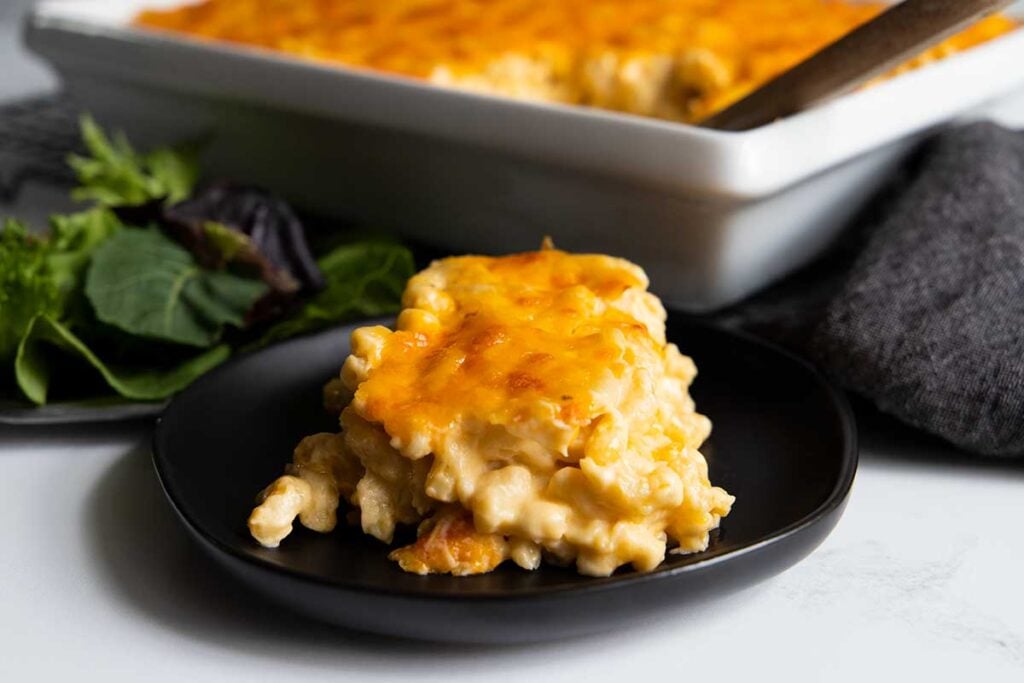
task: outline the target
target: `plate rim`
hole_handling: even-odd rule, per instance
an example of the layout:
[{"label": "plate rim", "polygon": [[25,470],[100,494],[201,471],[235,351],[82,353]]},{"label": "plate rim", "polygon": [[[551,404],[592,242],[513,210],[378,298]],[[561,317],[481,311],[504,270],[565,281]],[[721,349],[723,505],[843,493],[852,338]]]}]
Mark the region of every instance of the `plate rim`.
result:
[{"label": "plate rim", "polygon": [[470,602],[525,600],[598,593],[696,574],[759,552],[804,532],[825,521],[848,500],[859,464],[859,447],[855,416],[846,395],[810,362],[776,344],[749,333],[721,326],[684,313],[669,311],[669,319],[716,334],[731,336],[786,358],[801,367],[829,399],[838,419],[843,442],[839,475],[829,494],[818,506],[798,520],[776,530],[758,541],[707,559],[674,567],[659,567],[649,571],[590,578],[587,583],[558,586],[526,587],[514,590],[487,590],[468,593],[444,589],[360,585],[341,578],[330,579],[266,561],[220,540],[208,532],[187,513],[168,484],[164,470],[166,454],[161,453],[160,441],[167,428],[166,414],[187,394],[261,351],[301,341],[310,341],[362,326],[394,323],[394,315],[353,321],[294,338],[267,348],[233,357],[204,375],[173,397],[156,420],[151,441],[151,458],[161,489],[177,516],[195,537],[214,549],[251,568],[280,575],[288,579],[335,590],[426,600],[451,600]]},{"label": "plate rim", "polygon": [[146,420],[157,418],[168,404],[169,400],[144,401],[129,399],[119,400],[115,397],[111,397],[111,402],[102,404],[93,404],[87,401],[61,401],[39,405],[17,401],[0,401],[0,425],[16,427],[37,427],[104,424]]}]

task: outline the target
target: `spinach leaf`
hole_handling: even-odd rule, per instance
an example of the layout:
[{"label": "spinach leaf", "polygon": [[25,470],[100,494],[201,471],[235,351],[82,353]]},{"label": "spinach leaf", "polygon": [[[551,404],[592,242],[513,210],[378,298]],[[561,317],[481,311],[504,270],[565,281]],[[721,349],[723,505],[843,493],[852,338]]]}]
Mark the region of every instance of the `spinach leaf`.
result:
[{"label": "spinach leaf", "polygon": [[230,348],[223,344],[203,352],[171,368],[129,368],[105,363],[78,337],[65,326],[48,315],[40,314],[32,319],[18,347],[15,362],[15,378],[20,389],[33,403],[40,405],[46,402],[51,380],[50,353],[55,350],[78,357],[94,369],[112,389],[125,398],[140,400],[157,400],[165,398],[182,389],[198,377],[226,360],[231,354]]},{"label": "spinach leaf", "polygon": [[155,201],[178,202],[189,196],[198,177],[198,155],[195,149],[184,146],[176,149],[158,148],[145,155],[137,154],[124,135],[119,133],[109,138],[90,116],[84,116],[81,121],[81,131],[84,144],[91,156],[71,155],[67,160],[81,185],[72,192],[72,198],[84,201],[94,201],[103,206],[112,207],[137,206]]},{"label": "spinach leaf", "polygon": [[394,312],[399,309],[403,289],[407,280],[414,272],[414,261],[410,251],[401,245],[385,242],[359,242],[338,247],[320,259],[317,264],[326,281],[326,287],[307,302],[294,314],[269,328],[255,346],[260,346],[324,328],[358,316],[378,316]]},{"label": "spinach leaf", "polygon": [[130,334],[198,347],[210,347],[221,338],[226,325],[242,327],[249,311],[268,289],[262,281],[245,278],[223,271],[210,271],[200,268],[190,253],[157,230],[126,229],[111,237],[96,250],[86,275],[85,292],[99,320]]}]

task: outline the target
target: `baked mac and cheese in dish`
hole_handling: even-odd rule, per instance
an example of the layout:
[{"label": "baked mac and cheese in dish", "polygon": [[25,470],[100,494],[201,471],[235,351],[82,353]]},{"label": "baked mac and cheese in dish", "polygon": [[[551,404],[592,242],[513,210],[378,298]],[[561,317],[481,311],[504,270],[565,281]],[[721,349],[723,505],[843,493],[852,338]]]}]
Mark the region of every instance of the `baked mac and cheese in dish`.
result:
[{"label": "baked mac and cheese in dish", "polygon": [[[138,25],[206,38],[273,49],[316,60],[404,75],[439,85],[528,100],[588,106],[684,122],[700,121],[886,9],[887,3],[856,0],[205,0],[170,10],[145,11],[135,19]],[[1002,14],[987,18],[911,60],[897,71],[920,66],[986,41],[1016,28],[1015,22]]]},{"label": "baked mac and cheese in dish", "polygon": [[465,256],[439,260],[409,280],[395,331],[378,325],[356,329],[340,377],[325,388],[326,402],[340,410],[341,433],[312,435],[300,443],[286,474],[265,490],[248,523],[252,534],[264,546],[275,547],[289,534],[296,516],[307,528],[327,532],[335,527],[340,500],[349,504],[364,532],[391,544],[397,526],[418,524],[418,541],[390,554],[407,572],[466,574],[488,572],[508,558],[527,570],[537,568],[543,559],[576,566],[582,574],[604,576],[627,564],[642,572],[657,567],[669,552],[690,553],[706,549],[710,533],[729,512],[734,498],[709,482],[707,464],[699,449],[711,430],[710,420],[697,412],[687,389],[697,373],[693,362],[665,339],[665,311],[640,268],[624,260],[601,255],[582,255],[549,249],[502,257]]}]

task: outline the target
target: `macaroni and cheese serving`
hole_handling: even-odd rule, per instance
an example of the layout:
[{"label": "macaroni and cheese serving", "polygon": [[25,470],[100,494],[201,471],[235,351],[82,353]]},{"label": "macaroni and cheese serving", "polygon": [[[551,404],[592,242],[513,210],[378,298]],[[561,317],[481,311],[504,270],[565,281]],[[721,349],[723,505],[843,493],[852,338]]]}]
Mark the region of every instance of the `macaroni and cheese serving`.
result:
[{"label": "macaroni and cheese serving", "polygon": [[341,432],[312,435],[299,444],[285,475],[268,486],[248,522],[252,534],[263,546],[276,547],[291,531],[296,516],[309,529],[325,532],[335,528],[340,500],[346,502],[365,533],[391,544],[397,525],[419,524],[417,541],[390,554],[406,572],[466,574],[488,572],[507,559],[529,570],[538,567],[542,560],[575,565],[582,574],[604,576],[627,564],[643,572],[655,568],[669,552],[690,553],[706,549],[710,533],[729,512],[734,498],[709,482],[707,464],[699,449],[711,430],[710,420],[697,412],[687,389],[697,373],[693,362],[665,339],[665,311],[640,268],[624,260],[601,255],[580,255],[549,248],[505,257],[464,256],[439,260],[409,280],[395,331],[378,325],[356,329],[339,378],[325,388],[325,402],[340,412]]},{"label": "macaroni and cheese serving", "polygon": [[[854,0],[205,0],[175,9],[146,11],[136,18],[137,25],[285,51],[300,56],[425,79],[436,84],[531,100],[590,106],[691,123],[716,112],[879,13],[887,4]],[[1012,30],[1016,23],[998,14],[985,19],[898,68],[897,72],[945,57]]]}]

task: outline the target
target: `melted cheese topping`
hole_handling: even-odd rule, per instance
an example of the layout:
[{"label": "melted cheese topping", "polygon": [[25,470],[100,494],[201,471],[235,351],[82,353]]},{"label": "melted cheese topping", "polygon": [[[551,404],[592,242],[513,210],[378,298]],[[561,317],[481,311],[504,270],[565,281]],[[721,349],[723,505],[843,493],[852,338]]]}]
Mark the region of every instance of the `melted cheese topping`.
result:
[{"label": "melted cheese topping", "polygon": [[[440,260],[409,280],[396,330],[367,326],[352,333],[352,352],[328,394],[332,403],[352,397],[341,413],[342,437],[313,436],[313,445],[300,445],[290,474],[269,487],[249,524],[256,539],[274,546],[297,514],[323,520],[301,506],[306,499],[312,509],[332,509],[314,491],[332,491],[321,482],[307,490],[291,479],[337,473],[334,489],[359,509],[363,531],[390,543],[397,524],[421,522],[419,542],[392,555],[408,571],[464,574],[487,571],[508,557],[525,568],[536,568],[542,553],[561,563],[575,562],[582,574],[607,575],[625,563],[646,571],[658,566],[670,546],[683,553],[706,549],[711,531],[730,508],[733,498],[709,482],[706,463],[698,448],[710,432],[710,420],[696,412],[687,388],[697,372],[691,360],[665,340],[665,313],[641,269],[626,261],[598,255],[576,255],[551,249],[500,258],[472,256]],[[334,448],[334,466],[310,465],[311,454]]]},{"label": "melted cheese topping", "polygon": [[[411,457],[420,457],[439,448],[453,422],[460,419],[511,428],[534,419],[566,425],[566,436],[592,418],[610,371],[621,374],[622,348],[628,346],[658,351],[648,329],[633,316],[615,307],[623,295],[647,284],[641,273],[631,266],[602,257],[582,256],[569,258],[554,250],[496,259],[470,256],[451,260],[414,278],[409,284],[396,334],[380,329],[357,333],[351,365],[367,378],[357,386],[353,407],[365,419],[382,424],[398,448]],[[639,311],[657,329],[658,310],[649,302],[650,310]],[[375,368],[371,374],[363,368],[363,359],[372,355]],[[383,340],[387,337],[377,353],[369,349]]]},{"label": "melted cheese topping", "polygon": [[[681,121],[695,121],[715,112],[882,11],[885,3],[830,0],[402,0],[207,0],[172,10],[142,12],[135,21],[139,25],[280,50],[306,57],[427,79],[438,84],[526,99],[591,106]],[[897,71],[918,66],[993,38],[1017,27],[1011,19],[997,14],[929,50]]]}]

